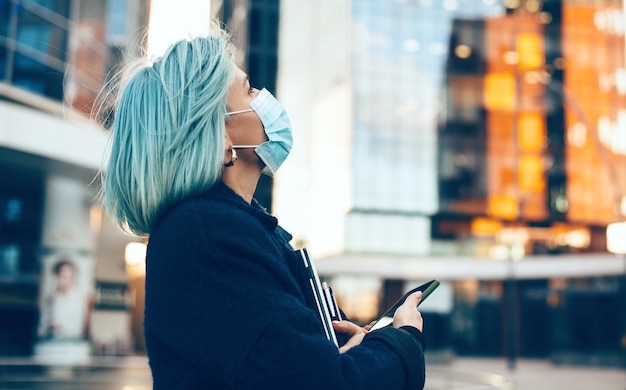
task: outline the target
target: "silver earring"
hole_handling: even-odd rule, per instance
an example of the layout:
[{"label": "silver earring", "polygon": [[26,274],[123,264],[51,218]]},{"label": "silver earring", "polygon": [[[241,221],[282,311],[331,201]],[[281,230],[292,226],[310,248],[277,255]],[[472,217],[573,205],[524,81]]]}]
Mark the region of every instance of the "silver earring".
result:
[{"label": "silver earring", "polygon": [[225,167],[230,167],[234,165],[235,161],[239,160],[235,149],[232,149],[232,151],[231,160],[227,163],[225,163]]}]

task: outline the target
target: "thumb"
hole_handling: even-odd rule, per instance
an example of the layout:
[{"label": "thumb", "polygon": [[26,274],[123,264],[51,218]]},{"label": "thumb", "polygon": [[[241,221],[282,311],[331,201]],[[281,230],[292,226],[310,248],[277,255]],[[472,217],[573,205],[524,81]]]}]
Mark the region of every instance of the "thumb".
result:
[{"label": "thumb", "polygon": [[408,296],[403,305],[408,305],[413,307],[417,307],[421,301],[422,297],[422,291],[418,291]]}]

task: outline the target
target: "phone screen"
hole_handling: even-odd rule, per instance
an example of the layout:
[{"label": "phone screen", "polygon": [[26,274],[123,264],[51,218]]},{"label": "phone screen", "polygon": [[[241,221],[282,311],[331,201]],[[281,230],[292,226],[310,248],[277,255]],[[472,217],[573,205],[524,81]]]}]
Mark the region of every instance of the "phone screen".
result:
[{"label": "phone screen", "polygon": [[408,292],[386,311],[376,322],[370,329],[370,331],[382,328],[392,323],[394,314],[398,307],[402,305],[408,296],[418,291],[422,291],[422,298],[420,304],[439,286],[440,282],[437,280],[432,280],[413,289]]}]

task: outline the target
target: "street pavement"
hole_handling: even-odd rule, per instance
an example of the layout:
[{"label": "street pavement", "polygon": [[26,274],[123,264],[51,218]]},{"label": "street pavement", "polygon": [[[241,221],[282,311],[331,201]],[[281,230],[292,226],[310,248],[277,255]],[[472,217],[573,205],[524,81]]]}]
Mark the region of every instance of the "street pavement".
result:
[{"label": "street pavement", "polygon": [[[426,390],[486,390],[490,389],[513,390],[626,390],[626,370],[619,368],[603,368],[587,366],[563,365],[556,365],[547,360],[518,360],[514,369],[510,370],[505,359],[452,357],[445,363],[427,363],[427,373]],[[150,372],[145,357],[127,357],[123,358],[93,358],[87,363],[70,365],[57,362],[42,363],[31,359],[18,359],[0,358],[0,390],[34,389],[57,390],[148,390],[152,388]]]},{"label": "street pavement", "polygon": [[139,357],[94,357],[86,362],[44,361],[31,358],[0,358],[0,390],[140,390],[152,390],[152,381],[146,358],[140,355]]},{"label": "street pavement", "polygon": [[[587,390],[591,389],[606,390],[626,390],[626,369],[568,365],[556,365],[547,360],[536,360],[518,359],[513,370],[509,369],[505,359],[479,358],[453,358],[448,364],[430,364],[427,369],[427,381],[426,389],[492,389],[539,390]],[[468,384],[469,380],[462,382],[464,378],[475,379],[473,387]],[[482,386],[478,386],[482,378],[486,383]],[[453,378],[458,378],[456,384]]]}]

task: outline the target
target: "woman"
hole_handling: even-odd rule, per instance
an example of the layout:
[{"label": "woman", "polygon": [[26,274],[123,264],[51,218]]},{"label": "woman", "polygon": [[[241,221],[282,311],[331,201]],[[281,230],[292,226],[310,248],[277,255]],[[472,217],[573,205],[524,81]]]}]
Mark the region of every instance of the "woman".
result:
[{"label": "woman", "polygon": [[424,382],[422,319],[416,308],[422,295],[412,295],[394,316],[393,326],[370,332],[348,321],[333,322],[340,348],[326,338],[306,289],[301,261],[289,243],[291,237],[252,197],[261,173],[273,174],[286,158],[292,145],[291,128],[286,112],[268,91],[253,89],[245,73],[234,65],[234,52],[224,31],[218,30],[210,36],[177,42],[155,63],[134,68],[120,87],[112,130],[111,151],[103,185],[105,205],[121,226],[138,235],[148,235],[145,316],[145,338],[155,389],[275,389],[279,388],[300,389],[422,389]]}]

